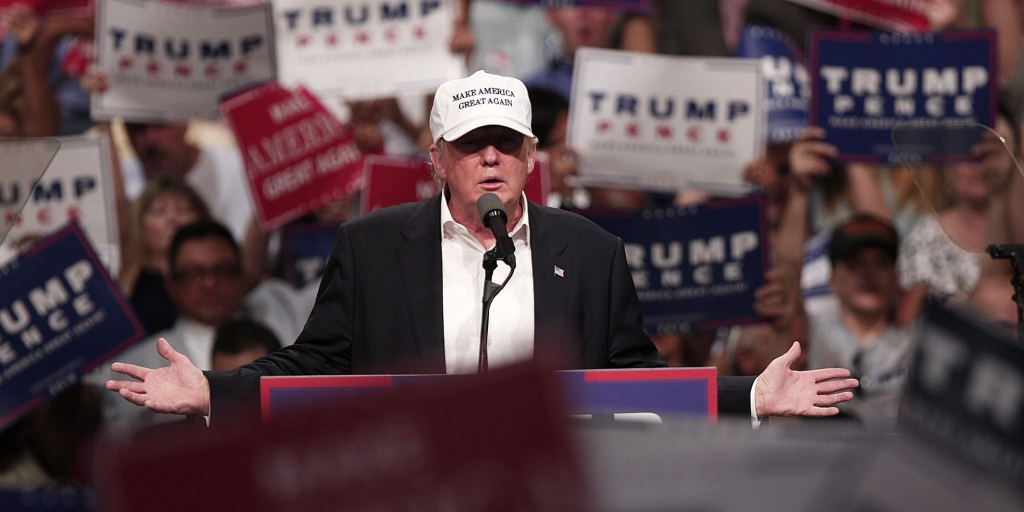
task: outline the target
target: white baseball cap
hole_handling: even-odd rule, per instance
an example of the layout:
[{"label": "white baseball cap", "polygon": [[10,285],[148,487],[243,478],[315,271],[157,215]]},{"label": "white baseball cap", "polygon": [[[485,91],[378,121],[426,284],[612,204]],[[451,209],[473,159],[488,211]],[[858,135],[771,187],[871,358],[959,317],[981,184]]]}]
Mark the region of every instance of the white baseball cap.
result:
[{"label": "white baseball cap", "polygon": [[481,70],[466,78],[458,79],[446,82],[439,86],[435,95],[429,121],[432,138],[435,143],[442,138],[448,141],[454,141],[474,129],[491,125],[505,126],[531,138],[535,136],[532,131],[532,109],[525,85],[519,79],[486,73]]}]

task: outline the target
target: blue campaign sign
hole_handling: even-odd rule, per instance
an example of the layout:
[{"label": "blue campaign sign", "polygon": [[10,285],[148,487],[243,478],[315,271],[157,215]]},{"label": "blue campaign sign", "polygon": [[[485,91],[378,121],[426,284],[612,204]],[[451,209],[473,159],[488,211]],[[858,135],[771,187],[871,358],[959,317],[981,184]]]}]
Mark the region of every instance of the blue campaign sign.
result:
[{"label": "blue campaign sign", "polygon": [[301,288],[315,280],[319,280],[326,266],[326,262],[331,253],[335,243],[338,229],[338,225],[312,224],[298,224],[294,223],[285,226],[282,238],[282,256],[284,267],[284,277],[291,284],[297,288]]},{"label": "blue campaign sign", "polygon": [[792,39],[777,29],[760,26],[748,26],[744,30],[736,51],[736,57],[759,59],[766,86],[767,98],[767,138],[769,143],[781,143],[796,140],[809,124],[810,79],[800,48]]},{"label": "blue campaign sign", "polygon": [[764,212],[764,195],[757,194],[736,199],[717,201],[697,206],[629,212],[611,212],[585,211],[581,213],[608,231],[620,237],[625,244],[626,256],[641,303],[645,326],[653,334],[712,329],[719,326],[760,321],[753,309],[753,292],[765,282],[764,274],[768,264],[767,230]]},{"label": "blue campaign sign", "polygon": [[73,223],[50,236],[43,239],[0,270],[0,429],[79,381],[81,376],[144,336],[144,330],[91,248],[77,223]]},{"label": "blue campaign sign", "polygon": [[[609,418],[643,419],[644,415],[661,418],[666,416],[707,418],[711,422],[717,421],[717,371],[713,368],[656,368],[652,369],[580,370],[556,372],[564,392],[566,412],[570,414]],[[353,375],[349,376],[289,376],[260,378],[261,411],[264,421],[285,417],[290,411],[339,399],[350,399],[394,389],[408,388],[422,383],[473,377],[465,375]]]},{"label": "blue campaign sign", "polygon": [[[992,126],[997,102],[996,33],[990,30],[934,33],[892,34],[850,31],[813,31],[810,36],[809,65],[812,85],[811,125],[825,127],[827,140],[839,148],[841,162],[866,162],[899,165],[902,161],[892,141],[892,132],[895,127],[908,123],[936,126],[967,123]],[[942,144],[945,159],[967,156],[976,138],[966,137]]]},{"label": "blue campaign sign", "polygon": [[99,512],[103,510],[99,497],[93,489],[76,486],[44,486],[30,490],[22,490],[12,489],[0,490],[0,510],[7,512]]},{"label": "blue campaign sign", "polygon": [[951,309],[934,306],[926,309],[916,351],[911,362],[908,384],[900,409],[900,423],[905,431],[917,434],[958,454],[1005,480],[1018,490],[1024,486],[1024,347],[991,324],[982,322],[976,312]]}]

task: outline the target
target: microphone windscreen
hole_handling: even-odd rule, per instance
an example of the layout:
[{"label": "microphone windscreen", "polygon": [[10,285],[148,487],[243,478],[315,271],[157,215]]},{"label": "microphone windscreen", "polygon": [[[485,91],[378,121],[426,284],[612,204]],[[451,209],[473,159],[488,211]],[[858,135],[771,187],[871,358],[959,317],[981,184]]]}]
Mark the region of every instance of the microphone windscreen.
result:
[{"label": "microphone windscreen", "polygon": [[507,212],[504,206],[496,194],[492,193],[485,193],[478,199],[477,206],[478,212],[484,226],[488,226],[490,218],[496,215],[491,212],[497,210],[502,218],[507,222]]}]

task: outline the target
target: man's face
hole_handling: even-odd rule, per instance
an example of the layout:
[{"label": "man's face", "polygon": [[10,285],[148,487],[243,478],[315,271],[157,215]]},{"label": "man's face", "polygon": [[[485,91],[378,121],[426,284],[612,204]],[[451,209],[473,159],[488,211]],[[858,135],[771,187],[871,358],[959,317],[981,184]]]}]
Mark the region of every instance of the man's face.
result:
[{"label": "man's face", "polygon": [[231,245],[225,240],[213,236],[186,241],[180,246],[177,258],[171,271],[170,287],[171,297],[179,314],[218,328],[232,318],[240,307],[243,295],[240,264],[238,256]]},{"label": "man's face", "polygon": [[485,193],[495,193],[508,210],[509,216],[514,216],[529,173],[533,170],[537,148],[520,133],[509,128],[491,125],[476,129],[456,140],[447,143],[443,152],[436,144],[431,149],[431,158],[439,177],[445,180],[450,193],[449,206],[454,216],[463,215],[475,217],[477,200]]},{"label": "man's face", "polygon": [[576,50],[582,47],[589,47],[604,48],[609,46],[611,29],[620,17],[617,13],[609,9],[597,7],[551,7],[546,11],[548,22],[562,34],[565,42],[566,56],[570,59],[574,57]]},{"label": "man's face", "polygon": [[894,300],[897,289],[897,281],[893,259],[881,248],[868,246],[857,250],[846,258],[837,261],[833,268],[830,284],[840,301],[842,307],[861,314],[877,314],[886,312]]},{"label": "man's face", "polygon": [[130,123],[125,126],[132,145],[141,162],[145,175],[149,178],[168,176],[183,178],[190,168],[191,160],[191,148],[186,142],[184,137],[188,126],[181,124],[152,124]]}]

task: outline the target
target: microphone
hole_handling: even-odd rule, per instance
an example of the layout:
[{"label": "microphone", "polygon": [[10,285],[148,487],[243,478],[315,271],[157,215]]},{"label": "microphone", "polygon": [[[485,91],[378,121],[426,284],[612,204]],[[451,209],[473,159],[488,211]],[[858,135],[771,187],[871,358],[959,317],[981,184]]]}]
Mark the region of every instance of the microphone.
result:
[{"label": "microphone", "polygon": [[503,260],[510,266],[515,266],[514,245],[508,234],[507,228],[508,216],[505,208],[496,194],[487,192],[478,199],[477,206],[478,212],[485,227],[489,228],[496,238],[495,257]]}]

